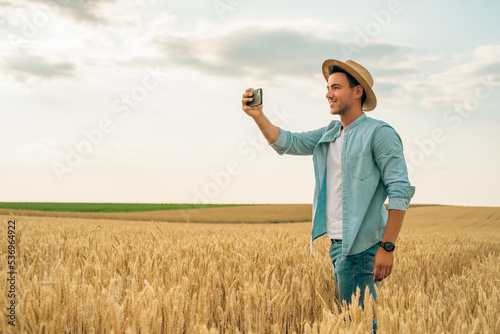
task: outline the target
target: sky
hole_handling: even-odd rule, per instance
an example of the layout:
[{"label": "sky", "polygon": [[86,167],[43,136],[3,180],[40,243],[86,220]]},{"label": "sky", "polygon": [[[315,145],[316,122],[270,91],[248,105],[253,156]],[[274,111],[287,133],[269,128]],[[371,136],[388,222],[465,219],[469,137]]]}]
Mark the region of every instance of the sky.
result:
[{"label": "sky", "polygon": [[279,155],[270,147],[251,117],[243,112],[240,100],[246,88],[263,88],[263,112],[276,126],[296,133],[320,128],[339,118],[330,114],[321,66],[325,59],[353,60],[365,66],[373,76],[378,106],[366,115],[386,122],[394,127],[402,139],[411,184],[417,188],[411,203],[483,206],[500,206],[499,148],[500,140],[500,32],[499,1],[423,1],[401,0],[379,1],[248,1],[242,0],[186,1],[125,0],[0,0],[0,94],[1,102],[0,162],[2,190],[0,201],[180,203],[312,203],[314,188],[313,156]]}]

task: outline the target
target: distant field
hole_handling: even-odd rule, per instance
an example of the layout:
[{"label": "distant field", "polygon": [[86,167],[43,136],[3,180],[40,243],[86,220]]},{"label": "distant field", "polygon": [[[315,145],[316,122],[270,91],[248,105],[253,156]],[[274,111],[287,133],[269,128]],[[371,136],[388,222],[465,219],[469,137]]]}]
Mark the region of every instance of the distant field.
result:
[{"label": "distant field", "polygon": [[252,204],[185,204],[167,203],[163,204],[153,203],[67,203],[45,202],[0,202],[0,209],[25,210],[50,211],[55,212],[129,212],[152,211],[175,210],[180,210],[206,208],[241,206],[248,206]]},{"label": "distant field", "polygon": [[[102,205],[103,211],[98,212],[94,211],[49,211],[21,209],[3,209],[0,204],[0,214],[8,215],[12,213],[18,217],[46,217],[73,218],[91,220],[101,219],[116,220],[143,221],[199,223],[240,224],[304,222],[310,222],[312,218],[312,204],[286,204],[234,205],[224,207],[221,205],[155,204],[162,209],[146,211],[110,211],[106,203],[93,203],[97,205]],[[475,207],[430,205],[418,204],[411,206],[405,217],[403,229],[418,230],[431,228],[444,230],[457,228],[473,231],[487,227],[493,229],[500,230],[500,207]],[[144,205],[142,209],[146,208],[147,204],[121,204],[126,205]],[[59,203],[49,203],[54,207]]]},{"label": "distant field", "polygon": [[[76,202],[72,203],[56,202],[0,202],[0,209],[21,210],[47,211],[52,212],[84,212],[102,213],[133,212],[159,211],[170,210],[186,210],[208,208],[231,207],[251,206],[274,205],[272,204],[209,204],[163,203],[80,203]],[[410,207],[435,206],[434,204],[411,204]]]}]

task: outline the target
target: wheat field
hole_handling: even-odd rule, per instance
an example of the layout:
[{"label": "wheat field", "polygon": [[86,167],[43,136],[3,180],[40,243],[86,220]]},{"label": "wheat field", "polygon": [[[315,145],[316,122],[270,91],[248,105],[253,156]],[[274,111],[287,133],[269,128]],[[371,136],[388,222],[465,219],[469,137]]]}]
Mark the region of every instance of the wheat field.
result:
[{"label": "wheat field", "polygon": [[[16,245],[16,327],[9,326],[6,319],[9,300],[7,284],[1,286],[0,308],[2,315],[0,332],[5,333],[369,333],[374,312],[381,333],[500,333],[500,231],[499,210],[485,214],[489,219],[488,225],[477,221],[478,215],[449,210],[448,215],[456,214],[456,224],[434,226],[435,220],[446,219],[445,209],[431,207],[410,213],[398,240],[393,274],[380,284],[377,303],[363,311],[356,304],[349,308],[337,304],[331,264],[328,255],[329,241],[323,237],[315,241],[313,254],[309,249],[310,223],[256,224],[208,224],[51,217],[17,217]],[[2,215],[2,239],[6,241],[8,215]],[[6,269],[7,243],[1,242],[0,254]],[[1,271],[0,280],[6,282],[6,270]]]}]

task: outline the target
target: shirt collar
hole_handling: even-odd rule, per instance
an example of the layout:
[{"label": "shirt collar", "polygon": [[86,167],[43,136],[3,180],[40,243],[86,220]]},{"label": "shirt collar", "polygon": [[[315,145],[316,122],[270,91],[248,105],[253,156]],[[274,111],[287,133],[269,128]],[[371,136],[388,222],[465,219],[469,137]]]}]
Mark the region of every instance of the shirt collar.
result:
[{"label": "shirt collar", "polygon": [[347,131],[351,131],[354,128],[364,120],[368,117],[366,115],[364,112],[356,119],[344,129],[347,133]]},{"label": "shirt collar", "polygon": [[335,138],[341,135],[341,128],[343,131],[344,135],[349,131],[350,131],[367,118],[366,114],[363,112],[361,115],[348,126],[345,129],[340,121],[332,121],[331,125],[336,124],[326,132],[320,141],[321,142],[330,142]]}]

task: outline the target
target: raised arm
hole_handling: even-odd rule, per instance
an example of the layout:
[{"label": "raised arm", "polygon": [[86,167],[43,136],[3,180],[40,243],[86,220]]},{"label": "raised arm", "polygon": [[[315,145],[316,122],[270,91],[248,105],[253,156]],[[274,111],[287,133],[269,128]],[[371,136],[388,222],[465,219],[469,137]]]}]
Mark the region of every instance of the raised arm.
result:
[{"label": "raised arm", "polygon": [[252,101],[251,94],[253,94],[248,92],[253,88],[248,88],[243,95],[242,104],[242,108],[245,112],[247,114],[252,117],[272,148],[276,150],[278,154],[303,155],[312,155],[315,147],[318,142],[327,129],[327,126],[315,130],[303,132],[291,132],[280,128],[272,124],[263,112],[262,105],[254,107],[248,107],[245,102]]},{"label": "raised arm", "polygon": [[278,138],[280,134],[280,129],[271,123],[268,119],[263,112],[263,105],[252,107],[246,105],[246,102],[249,102],[253,100],[252,93],[248,93],[254,88],[248,88],[243,95],[242,104],[242,108],[248,115],[252,117],[258,126],[262,133],[269,143],[274,143]]}]

